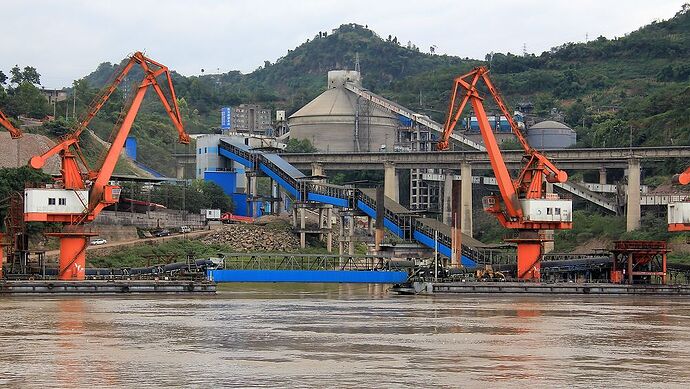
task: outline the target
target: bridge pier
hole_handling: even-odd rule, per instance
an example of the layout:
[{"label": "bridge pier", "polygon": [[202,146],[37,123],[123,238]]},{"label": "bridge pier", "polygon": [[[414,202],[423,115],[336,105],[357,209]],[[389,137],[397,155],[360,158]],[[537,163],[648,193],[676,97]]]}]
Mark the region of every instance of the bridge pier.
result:
[{"label": "bridge pier", "polygon": [[384,192],[386,196],[399,203],[399,177],[396,170],[394,163],[386,162],[384,165]]},{"label": "bridge pier", "polygon": [[608,184],[607,183],[607,170],[605,167],[601,167],[599,170],[599,184],[604,185]]},{"label": "bridge pier", "polygon": [[641,173],[640,160],[636,158],[630,158],[628,161],[628,176],[627,195],[626,218],[626,230],[629,232],[640,228],[641,213],[640,202],[640,189]]},{"label": "bridge pier", "polygon": [[184,179],[184,175],[185,167],[183,164],[178,163],[176,167],[176,178],[179,180]]},{"label": "bridge pier", "polygon": [[323,164],[322,164],[318,162],[313,162],[311,165],[311,175],[314,176],[325,176]]},{"label": "bridge pier", "polygon": [[461,212],[460,210],[461,232],[471,237],[473,236],[472,199],[472,171],[471,164],[463,161],[461,164]]},{"label": "bridge pier", "polygon": [[257,176],[255,172],[246,171],[247,187],[247,215],[251,217],[257,217],[257,205],[256,201],[257,197]]},{"label": "bridge pier", "polygon": [[452,195],[453,181],[454,175],[452,170],[448,169],[449,170],[445,170],[445,174],[443,188],[443,219],[443,223],[447,225],[451,225],[452,221]]}]

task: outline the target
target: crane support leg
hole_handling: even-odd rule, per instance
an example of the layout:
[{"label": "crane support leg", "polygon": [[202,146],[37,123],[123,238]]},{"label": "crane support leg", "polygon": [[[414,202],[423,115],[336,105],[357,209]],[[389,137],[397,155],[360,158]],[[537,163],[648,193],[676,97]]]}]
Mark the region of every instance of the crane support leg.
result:
[{"label": "crane support leg", "polygon": [[543,239],[537,231],[527,230],[521,230],[517,239],[506,240],[517,244],[517,268],[516,275],[519,280],[528,281],[540,281],[540,263],[543,253]]},{"label": "crane support leg", "polygon": [[74,232],[68,232],[48,233],[47,236],[54,236],[60,238],[60,253],[58,269],[58,280],[85,280],[85,253],[88,246],[90,237],[98,235],[94,233],[76,231]]}]

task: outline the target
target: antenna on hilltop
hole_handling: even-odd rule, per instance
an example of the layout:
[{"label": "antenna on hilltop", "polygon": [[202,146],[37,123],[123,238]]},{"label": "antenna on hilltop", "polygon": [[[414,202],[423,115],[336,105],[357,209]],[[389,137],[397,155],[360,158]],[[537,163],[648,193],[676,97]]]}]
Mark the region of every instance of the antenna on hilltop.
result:
[{"label": "antenna on hilltop", "polygon": [[358,52],[356,52],[355,63],[355,69],[354,69],[356,72],[361,73],[360,64],[360,62]]},{"label": "antenna on hilltop", "polygon": [[527,52],[527,48],[526,43],[523,43],[523,57],[526,57],[528,53]]}]

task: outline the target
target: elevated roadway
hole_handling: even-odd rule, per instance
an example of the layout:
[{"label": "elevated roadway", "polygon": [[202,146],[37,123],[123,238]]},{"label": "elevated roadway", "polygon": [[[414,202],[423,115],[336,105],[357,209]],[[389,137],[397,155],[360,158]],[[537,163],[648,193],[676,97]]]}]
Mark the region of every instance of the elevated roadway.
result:
[{"label": "elevated roadway", "polygon": [[[313,163],[319,163],[327,170],[381,170],[384,163],[391,163],[400,169],[420,168],[447,169],[457,169],[460,163],[470,163],[473,169],[491,169],[487,153],[480,151],[432,151],[427,152],[319,153],[282,154],[283,159],[299,169],[310,169]],[[690,146],[667,146],[661,147],[618,148],[573,149],[543,150],[545,154],[561,168],[568,170],[586,170],[603,168],[626,168],[630,159],[638,159],[643,162],[658,161],[671,158],[690,158]],[[509,168],[517,168],[522,167],[523,150],[504,150],[503,155]]]}]

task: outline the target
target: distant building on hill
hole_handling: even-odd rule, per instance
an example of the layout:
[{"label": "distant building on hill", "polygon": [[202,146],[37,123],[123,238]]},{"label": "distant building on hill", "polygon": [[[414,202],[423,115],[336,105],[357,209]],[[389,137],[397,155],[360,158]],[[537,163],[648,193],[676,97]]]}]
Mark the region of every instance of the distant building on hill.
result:
[{"label": "distant building on hill", "polygon": [[272,129],[272,115],[271,110],[256,104],[240,104],[239,106],[231,107],[225,107],[221,109],[221,127],[224,131],[254,134],[263,134]]},{"label": "distant building on hill", "polygon": [[53,104],[54,102],[58,102],[65,101],[67,98],[67,91],[63,90],[53,89],[47,89],[43,88],[40,90],[44,97],[48,100],[49,104]]}]

